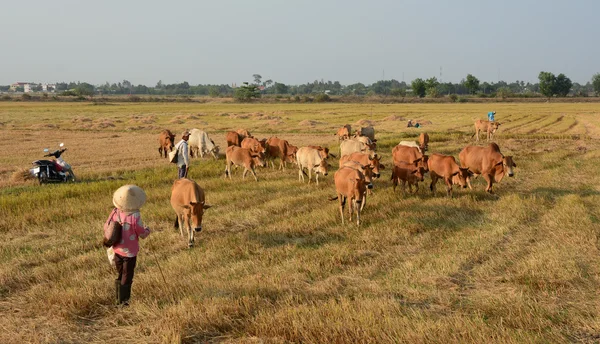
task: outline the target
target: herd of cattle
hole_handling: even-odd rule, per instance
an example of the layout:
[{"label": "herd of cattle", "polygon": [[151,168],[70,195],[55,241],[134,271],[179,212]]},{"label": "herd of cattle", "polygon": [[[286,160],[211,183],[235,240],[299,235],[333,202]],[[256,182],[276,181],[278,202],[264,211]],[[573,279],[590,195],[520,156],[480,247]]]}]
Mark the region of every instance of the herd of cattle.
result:
[{"label": "herd of cattle", "polygon": [[[490,143],[487,147],[467,146],[459,154],[460,166],[454,157],[436,153],[427,155],[429,139],[428,133],[420,133],[419,143],[411,141],[402,141],[392,149],[393,166],[390,171],[394,190],[400,182],[404,196],[407,183],[411,194],[413,185],[418,192],[418,183],[424,181],[425,174],[429,173],[431,180],[430,189],[435,195],[437,180],[445,182],[447,195],[452,198],[452,185],[472,188],[471,179],[480,175],[487,181],[486,192],[493,193],[493,184],[501,181],[505,175],[512,177],[515,164],[511,156],[503,156],[497,143]],[[227,147],[225,153],[226,161],[225,176],[231,178],[231,166],[239,166],[244,168],[243,179],[249,171],[257,182],[256,167],[267,167],[269,160],[274,170],[275,160],[279,160],[279,169],[285,170],[286,164],[297,164],[299,180],[304,181],[306,175],[310,184],[314,171],[316,184],[319,184],[319,175],[327,175],[331,167],[330,158],[337,158],[328,148],[320,146],[295,147],[286,140],[275,137],[259,140],[254,137],[245,129],[226,132]],[[356,212],[356,224],[360,225],[360,213],[366,203],[366,198],[373,187],[372,179],[379,178],[385,166],[380,161],[373,127],[360,128],[353,133],[350,125],[345,125],[336,132],[340,146],[340,156],[337,170],[333,176],[337,196],[329,200],[339,200],[339,207],[342,223],[344,223],[344,206],[348,203],[350,222]],[[182,230],[184,224],[189,233],[189,245],[193,246],[193,236],[192,223],[198,232],[201,228],[203,210],[208,207],[204,204],[204,192],[196,183],[180,182],[176,181],[173,187],[171,202],[178,215],[177,223]],[[217,160],[219,148],[205,131],[193,128],[188,143],[191,156],[201,157],[210,153]],[[159,153],[166,158],[167,150],[173,150],[175,136],[168,130],[163,130],[159,137]],[[474,124],[478,142],[480,131],[487,132],[488,142],[498,128],[499,123],[479,120]],[[186,191],[181,191],[185,183],[190,189]]]}]

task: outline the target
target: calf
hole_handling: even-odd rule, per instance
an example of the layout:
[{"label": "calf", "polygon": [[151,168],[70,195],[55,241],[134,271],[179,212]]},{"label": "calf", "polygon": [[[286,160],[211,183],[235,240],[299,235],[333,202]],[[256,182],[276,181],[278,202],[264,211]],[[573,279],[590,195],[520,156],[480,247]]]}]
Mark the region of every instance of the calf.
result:
[{"label": "calf", "polygon": [[328,175],[328,167],[331,166],[327,163],[327,159],[322,157],[322,153],[317,149],[309,147],[301,147],[296,154],[298,167],[299,167],[299,180],[304,181],[304,175],[303,168],[307,168],[309,177],[308,184],[311,180],[311,173],[314,169],[316,176],[316,182],[318,186],[318,174]]},{"label": "calf", "polygon": [[[513,160],[512,156],[504,156],[496,143],[491,143],[488,147],[468,146],[463,149],[459,155],[461,166],[467,168],[472,171],[475,177],[482,175],[487,182],[486,192],[493,193],[493,182],[499,183],[505,175],[513,178],[514,174],[513,167],[517,167]],[[469,188],[472,189],[471,182],[471,177],[467,181]]]},{"label": "calf", "polygon": [[266,148],[266,140],[262,140],[260,141],[253,137],[247,137],[242,140],[241,145],[242,148],[246,148],[249,149],[255,153],[261,153],[266,154],[267,149]]},{"label": "calf", "polygon": [[363,174],[365,178],[366,188],[366,192],[363,196],[363,201],[361,204],[361,210],[365,208],[367,198],[367,194],[368,195],[372,194],[373,184],[373,180],[374,176],[373,169],[368,165],[363,165],[359,162],[350,160],[351,161],[346,161],[340,164],[340,168],[349,167],[357,170]]},{"label": "calf", "polygon": [[192,247],[194,243],[194,233],[202,231],[202,222],[204,210],[210,208],[210,205],[205,204],[205,195],[203,190],[196,182],[186,178],[176,179],[172,187],[171,198],[170,200],[172,207],[176,213],[175,228],[179,227],[181,236],[183,237],[183,232],[186,228],[188,232],[188,247]]},{"label": "calf", "polygon": [[447,192],[448,197],[452,197],[452,184],[458,184],[464,188],[467,188],[467,178],[472,175],[468,168],[463,168],[458,165],[454,157],[440,154],[433,154],[429,157],[428,162],[429,171],[431,178],[431,183],[430,188],[433,194],[435,194],[435,187],[438,179],[443,179],[446,184]]},{"label": "calf", "polygon": [[408,182],[409,192],[412,193],[412,185],[415,185],[415,193],[418,192],[418,182],[424,180],[424,176],[425,170],[421,167],[415,167],[414,164],[410,164],[405,162],[400,162],[399,164],[394,166],[392,172],[391,178],[393,185],[394,193],[399,182],[402,181],[402,191],[403,197],[405,194],[405,186]]},{"label": "calf", "polygon": [[167,150],[172,152],[174,145],[174,138],[175,136],[170,130],[166,129],[159,134],[158,143],[159,141],[159,149],[158,147],[159,154],[162,158],[164,152],[164,158],[167,158]]},{"label": "calf", "polygon": [[473,136],[477,135],[476,136],[476,140],[478,143],[479,139],[479,135],[480,131],[488,133],[487,134],[487,139],[488,141],[492,139],[493,135],[497,130],[500,124],[499,122],[492,122],[484,120],[477,120],[474,125],[475,125],[475,133]]},{"label": "calf", "polygon": [[251,171],[256,181],[258,181],[255,171],[255,166],[265,167],[266,165],[264,158],[264,154],[260,153],[255,153],[248,149],[235,146],[229,146],[226,150],[226,166],[225,173],[231,180],[231,165],[244,166],[243,179],[245,179],[246,172]]},{"label": "calf", "polygon": [[348,124],[345,125],[339,129],[335,135],[338,136],[338,142],[348,139],[350,136],[351,130],[351,126]]},{"label": "calf", "polygon": [[339,200],[339,207],[342,223],[344,225],[343,209],[346,202],[349,201],[348,205],[350,217],[350,221],[352,221],[353,210],[356,210],[357,225],[360,225],[360,220],[361,204],[363,201],[366,188],[365,176],[359,171],[355,169],[347,167],[342,167],[334,175],[335,184],[337,196],[333,198],[329,198],[329,200]]}]

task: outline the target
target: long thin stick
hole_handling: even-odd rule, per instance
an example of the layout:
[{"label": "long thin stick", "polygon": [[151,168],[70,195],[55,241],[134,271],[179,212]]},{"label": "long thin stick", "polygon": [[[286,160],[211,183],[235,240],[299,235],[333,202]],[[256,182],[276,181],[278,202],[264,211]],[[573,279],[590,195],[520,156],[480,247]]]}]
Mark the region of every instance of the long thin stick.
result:
[{"label": "long thin stick", "polygon": [[158,260],[154,254],[154,252],[149,250],[148,250],[153,256],[155,259],[156,263],[158,267],[162,277],[165,284],[165,285],[167,284],[166,279],[164,275]]}]

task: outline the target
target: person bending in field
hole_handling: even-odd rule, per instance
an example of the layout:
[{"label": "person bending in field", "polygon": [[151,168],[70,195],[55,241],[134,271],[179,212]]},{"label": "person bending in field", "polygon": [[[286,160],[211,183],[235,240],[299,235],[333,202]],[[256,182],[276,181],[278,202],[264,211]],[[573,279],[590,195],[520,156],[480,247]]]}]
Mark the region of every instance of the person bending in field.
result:
[{"label": "person bending in field", "polygon": [[496,112],[495,111],[491,111],[489,112],[488,113],[488,119],[490,122],[494,122],[495,120],[495,116]]},{"label": "person bending in field", "polygon": [[121,241],[113,245],[115,266],[118,272],[118,277],[115,281],[116,299],[116,304],[127,306],[130,298],[132,285],[139,247],[139,238],[146,238],[150,233],[150,228],[144,227],[139,210],[146,201],[146,194],[141,188],[135,185],[125,185],[116,190],[113,196],[113,203],[115,207],[104,227],[106,237],[107,228],[109,221],[120,222],[122,226]]}]

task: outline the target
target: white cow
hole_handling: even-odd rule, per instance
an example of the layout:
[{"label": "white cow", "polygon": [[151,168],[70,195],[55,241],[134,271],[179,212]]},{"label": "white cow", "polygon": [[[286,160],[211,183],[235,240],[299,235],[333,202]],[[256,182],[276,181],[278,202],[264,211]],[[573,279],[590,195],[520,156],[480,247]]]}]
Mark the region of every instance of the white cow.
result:
[{"label": "white cow", "polygon": [[399,145],[411,147],[415,147],[418,148],[419,152],[423,154],[422,149],[419,144],[413,141],[401,141],[399,144]]},{"label": "white cow", "polygon": [[366,153],[372,158],[375,156],[374,145],[367,136],[362,136],[359,138],[355,138],[343,141],[340,145],[340,157],[351,154],[355,152]]},{"label": "white cow", "polygon": [[327,175],[329,165],[326,159],[323,158],[318,149],[313,148],[309,147],[302,147],[297,150],[296,157],[299,169],[299,180],[304,181],[304,175],[303,168],[307,168],[309,180],[308,183],[310,183],[311,179],[311,173],[314,169],[316,176],[316,183],[318,186],[318,175],[320,174]]},{"label": "white cow", "polygon": [[203,158],[205,154],[210,153],[212,154],[215,160],[218,159],[219,150],[219,146],[215,145],[213,141],[209,137],[207,133],[201,130],[197,129],[192,129],[188,142],[190,150],[190,154],[192,157],[200,155],[201,158]]}]

